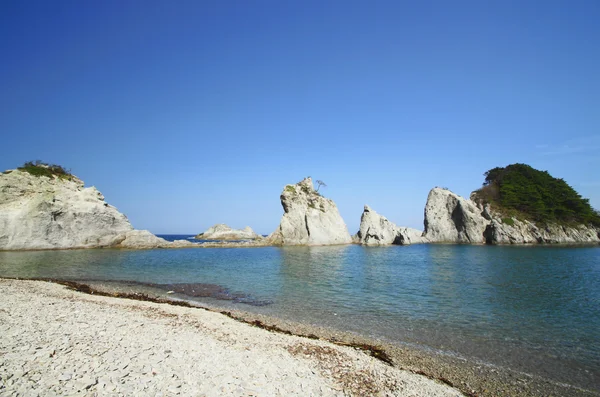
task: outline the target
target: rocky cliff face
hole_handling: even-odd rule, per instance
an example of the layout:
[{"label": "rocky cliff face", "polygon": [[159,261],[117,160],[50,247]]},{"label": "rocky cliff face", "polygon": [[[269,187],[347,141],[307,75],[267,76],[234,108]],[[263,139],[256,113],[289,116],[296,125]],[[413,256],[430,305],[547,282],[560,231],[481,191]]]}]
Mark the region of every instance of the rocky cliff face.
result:
[{"label": "rocky cliff face", "polygon": [[255,233],[249,226],[248,226],[243,229],[233,229],[225,224],[218,224],[211,227],[206,231],[195,236],[196,239],[213,240],[249,240],[260,239],[263,237]]},{"label": "rocky cliff face", "polygon": [[446,189],[436,187],[430,191],[425,208],[425,230],[424,235],[430,242],[490,244],[563,244],[600,243],[600,231],[590,226],[582,225],[569,227],[557,225],[538,226],[531,222],[511,218],[508,222],[489,207],[461,197]]},{"label": "rocky cliff face", "polygon": [[484,243],[484,232],[489,221],[482,215],[482,211],[470,200],[464,198],[446,189],[436,187],[430,191],[425,208],[425,218],[424,222],[425,230],[425,236],[432,242],[465,243]]},{"label": "rocky cliff face", "polygon": [[107,203],[101,193],[94,187],[85,188],[83,182],[75,177],[69,180],[56,177],[34,176],[24,171],[15,170],[0,174],[0,249],[6,250],[21,249],[47,249],[99,247],[114,245],[119,236],[133,229],[127,218]]},{"label": "rocky cliff face", "polygon": [[295,185],[286,185],[280,197],[284,212],[279,227],[267,238],[272,244],[283,245],[324,245],[347,244],[353,242],[346,226],[334,202],[319,195],[314,189],[311,178],[307,178]]},{"label": "rocky cliff face", "polygon": [[359,243],[365,245],[405,245],[428,242],[422,236],[422,232],[415,229],[397,226],[386,218],[373,210],[366,204],[361,218],[360,229],[354,239]]},{"label": "rocky cliff face", "polygon": [[[106,203],[101,193],[94,187],[86,188],[81,180],[75,177],[69,179],[56,177],[35,176],[21,170],[13,170],[0,174],[0,250],[57,249],[110,247],[141,248],[173,247],[177,245],[159,238],[146,231],[134,230],[128,219],[114,207]],[[185,241],[181,244],[192,244]]]},{"label": "rocky cliff face", "polygon": [[540,227],[528,221],[522,221],[515,218],[510,218],[512,224],[507,224],[498,217],[493,219],[487,227],[484,233],[487,244],[595,244],[600,243],[600,232],[594,228],[583,225],[572,226],[550,225]]}]

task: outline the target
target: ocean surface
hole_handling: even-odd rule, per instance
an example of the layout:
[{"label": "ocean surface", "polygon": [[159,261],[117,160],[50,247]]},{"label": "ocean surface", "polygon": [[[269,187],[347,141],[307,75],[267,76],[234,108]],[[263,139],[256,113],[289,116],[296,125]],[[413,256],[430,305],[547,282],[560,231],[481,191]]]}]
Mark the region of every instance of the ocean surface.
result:
[{"label": "ocean surface", "polygon": [[[0,277],[51,278],[85,281],[98,281],[175,291],[173,296],[227,309],[232,308],[356,333],[388,342],[437,351],[545,377],[553,380],[600,391],[600,247],[527,247],[448,245],[427,245],[372,247],[350,245],[326,247],[203,248],[130,251],[109,249],[54,251],[0,252]],[[189,235],[161,236],[168,239],[187,239]]]}]

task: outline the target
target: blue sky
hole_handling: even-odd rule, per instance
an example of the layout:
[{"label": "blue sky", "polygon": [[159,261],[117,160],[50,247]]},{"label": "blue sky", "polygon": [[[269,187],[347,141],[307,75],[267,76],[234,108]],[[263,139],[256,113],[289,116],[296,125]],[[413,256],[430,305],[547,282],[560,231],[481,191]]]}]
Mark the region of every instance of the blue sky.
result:
[{"label": "blue sky", "polygon": [[278,198],[284,186],[309,175],[328,184],[322,193],[336,201],[352,234],[357,230],[364,203],[400,225],[422,228],[424,203],[430,188],[441,185],[465,196],[482,184],[484,171],[520,161],[564,179],[600,209],[600,1],[363,1],[6,1],[0,2],[0,126],[2,141],[1,169],[12,169],[28,160],[38,159],[67,166],[89,185],[95,185],[109,201],[127,215],[135,227],[159,233],[197,233],[220,221],[239,228],[248,225],[265,235],[275,229],[283,212]]}]

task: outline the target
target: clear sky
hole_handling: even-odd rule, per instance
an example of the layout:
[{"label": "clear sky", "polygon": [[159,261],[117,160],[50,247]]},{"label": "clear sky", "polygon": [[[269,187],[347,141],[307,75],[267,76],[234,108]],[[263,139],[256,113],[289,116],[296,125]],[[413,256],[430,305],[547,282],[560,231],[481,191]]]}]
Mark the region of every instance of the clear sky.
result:
[{"label": "clear sky", "polygon": [[198,233],[217,222],[240,228],[249,225],[264,235],[275,229],[283,212],[278,198],[284,186],[308,176],[325,181],[324,195],[335,200],[352,234],[357,230],[364,203],[400,225],[422,228],[424,203],[431,187],[444,186],[464,196],[481,185],[484,171],[520,161],[564,179],[600,209],[600,1],[346,1],[150,1],[46,1],[8,0],[0,2],[0,169],[10,169],[34,159],[61,164],[101,192],[139,228],[158,233]]}]

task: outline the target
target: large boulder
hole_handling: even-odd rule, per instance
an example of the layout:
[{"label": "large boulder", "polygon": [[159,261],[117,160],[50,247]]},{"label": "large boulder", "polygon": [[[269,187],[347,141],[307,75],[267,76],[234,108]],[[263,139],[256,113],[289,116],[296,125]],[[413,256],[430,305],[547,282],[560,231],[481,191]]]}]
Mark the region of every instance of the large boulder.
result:
[{"label": "large boulder", "polygon": [[360,228],[354,239],[359,243],[365,245],[407,245],[417,243],[422,243],[428,241],[422,235],[421,231],[415,229],[404,227],[399,227],[372,209],[366,204],[361,218]]},{"label": "large boulder", "polygon": [[425,208],[424,231],[424,235],[430,242],[461,243],[473,243],[480,244],[485,242],[484,232],[489,222],[484,215],[482,210],[472,201],[464,198],[446,189],[436,187],[429,192]]},{"label": "large boulder", "polygon": [[340,215],[336,205],[332,200],[323,197],[314,190],[312,179],[309,177],[294,185],[286,185],[280,197],[284,212],[279,227],[267,238],[272,244],[281,245],[323,245],[350,244],[352,240],[345,223]]},{"label": "large boulder", "polygon": [[12,170],[0,174],[0,250],[42,249],[86,248],[110,246],[115,244],[121,235],[134,229],[127,218],[114,207],[105,202],[103,195],[94,187],[86,188],[81,180],[73,176],[64,177],[54,176],[36,176],[22,170]]},{"label": "large boulder", "polygon": [[211,240],[249,240],[260,239],[263,237],[255,233],[249,226],[248,226],[243,229],[233,229],[225,224],[217,224],[206,230],[206,231],[195,236],[196,239]]}]

